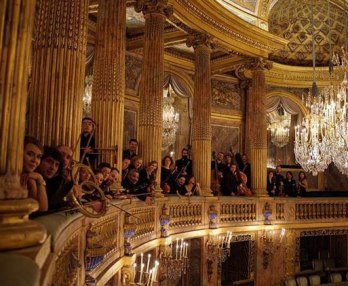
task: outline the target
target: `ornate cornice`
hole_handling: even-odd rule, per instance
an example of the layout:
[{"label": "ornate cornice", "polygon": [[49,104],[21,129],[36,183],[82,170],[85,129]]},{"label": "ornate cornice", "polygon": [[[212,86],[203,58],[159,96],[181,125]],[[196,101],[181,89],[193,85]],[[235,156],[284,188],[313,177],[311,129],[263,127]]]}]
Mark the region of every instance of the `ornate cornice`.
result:
[{"label": "ornate cornice", "polygon": [[173,6],[168,4],[168,0],[137,0],[134,5],[134,8],[136,12],[143,12],[144,15],[153,14],[153,13],[160,14],[165,15],[163,16],[170,17],[173,13]]},{"label": "ornate cornice", "polygon": [[276,37],[261,29],[247,23],[240,19],[236,16],[226,12],[225,10],[216,3],[211,1],[185,0],[177,0],[173,2],[175,12],[183,22],[199,31],[205,31],[211,35],[224,46],[237,51],[248,55],[268,57],[269,53],[275,50],[283,48],[288,42],[280,37]]}]

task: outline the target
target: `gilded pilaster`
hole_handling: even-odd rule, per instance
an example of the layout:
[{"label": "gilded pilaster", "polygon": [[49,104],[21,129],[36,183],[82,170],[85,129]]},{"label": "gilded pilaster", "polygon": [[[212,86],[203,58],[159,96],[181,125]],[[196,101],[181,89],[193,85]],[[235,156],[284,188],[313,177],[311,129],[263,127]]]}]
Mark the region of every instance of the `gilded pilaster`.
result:
[{"label": "gilded pilaster", "polygon": [[192,135],[193,170],[196,179],[201,185],[202,195],[207,196],[211,196],[210,183],[211,185],[211,172],[210,168],[211,164],[211,87],[211,65],[210,58],[212,47],[211,41],[207,35],[197,33],[189,36],[187,40],[187,46],[193,46],[195,53],[195,76],[194,85],[193,108]]},{"label": "gilded pilaster", "polygon": [[272,64],[259,58],[251,62],[248,67],[252,70],[252,86],[249,93],[247,105],[248,107],[246,115],[250,131],[249,135],[249,139],[245,144],[249,144],[251,168],[252,184],[253,191],[259,196],[264,196],[268,193],[266,192],[267,182],[267,136],[266,113],[266,91],[265,70],[270,69]]},{"label": "gilded pilaster", "polygon": [[[117,168],[121,170],[122,159],[123,139],[124,104],[125,82],[125,66],[126,28],[126,1],[122,0],[100,0],[97,23],[97,29],[96,54],[94,64],[94,68],[92,98],[92,114],[98,126],[96,130],[96,142],[97,148],[106,149],[118,149],[117,156]],[[101,161],[113,163],[113,152],[104,152],[101,157]]]},{"label": "gilded pilaster", "polygon": [[[154,1],[144,0],[138,0],[135,5],[135,10],[138,12],[142,11],[144,15],[145,19],[144,44],[142,74],[142,81],[139,89],[140,99],[139,128],[138,134],[139,144],[139,153],[143,158],[145,164],[153,160],[161,162],[162,139],[163,93],[164,61],[164,25],[166,17],[170,16],[172,12],[172,7],[168,4],[168,0],[158,0]],[[158,173],[156,180],[159,187],[160,179],[160,173]]]},{"label": "gilded pilaster", "polygon": [[44,228],[28,220],[28,215],[39,207],[34,200],[27,199],[27,191],[20,186],[20,175],[22,171],[23,159],[23,150],[28,79],[29,69],[28,70],[33,25],[35,10],[35,0],[18,0],[14,1],[6,0],[0,2],[0,57],[1,61],[0,82],[0,184],[0,250],[6,250],[31,246],[38,244],[46,237]]},{"label": "gilded pilaster", "polygon": [[[33,53],[32,74],[32,88],[29,98],[29,134],[39,139],[43,144],[54,145],[63,144],[74,148],[81,132],[82,104],[84,85],[87,34],[88,0],[39,0],[38,3],[35,40]],[[74,158],[79,158],[79,150],[75,151]]]}]

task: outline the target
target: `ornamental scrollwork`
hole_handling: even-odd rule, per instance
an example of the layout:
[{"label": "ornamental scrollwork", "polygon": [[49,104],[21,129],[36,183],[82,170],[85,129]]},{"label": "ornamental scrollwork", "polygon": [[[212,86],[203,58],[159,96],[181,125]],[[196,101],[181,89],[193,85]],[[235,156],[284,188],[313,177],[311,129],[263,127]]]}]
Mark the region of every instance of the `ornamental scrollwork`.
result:
[{"label": "ornamental scrollwork", "polygon": [[194,33],[189,34],[187,38],[186,44],[188,47],[192,47],[195,49],[199,47],[204,46],[207,48],[212,49],[214,48],[213,42],[211,36],[207,34],[196,32],[192,32]]}]

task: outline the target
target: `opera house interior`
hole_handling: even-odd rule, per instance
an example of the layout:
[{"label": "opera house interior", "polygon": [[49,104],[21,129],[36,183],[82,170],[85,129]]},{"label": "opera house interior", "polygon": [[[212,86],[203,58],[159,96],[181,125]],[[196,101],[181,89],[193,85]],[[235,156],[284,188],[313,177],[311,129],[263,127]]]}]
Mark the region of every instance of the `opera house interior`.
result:
[{"label": "opera house interior", "polygon": [[348,285],[348,24],[348,0],[0,0],[0,286],[89,285],[132,286],[277,286]]}]

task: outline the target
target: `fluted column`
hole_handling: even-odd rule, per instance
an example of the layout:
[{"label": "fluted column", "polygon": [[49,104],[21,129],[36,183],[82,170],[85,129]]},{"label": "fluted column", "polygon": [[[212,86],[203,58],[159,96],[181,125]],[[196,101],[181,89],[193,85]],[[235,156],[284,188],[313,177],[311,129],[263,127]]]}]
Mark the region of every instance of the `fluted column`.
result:
[{"label": "fluted column", "polygon": [[[74,148],[81,132],[82,102],[84,86],[87,32],[88,0],[39,0],[37,10],[36,34],[33,54],[32,73],[32,89],[29,98],[29,134],[39,139],[43,144],[54,145],[63,144]],[[73,156],[79,159],[79,147]]]},{"label": "fluted column", "polygon": [[189,36],[187,42],[188,46],[193,46],[195,53],[195,74],[194,85],[193,108],[192,135],[193,170],[196,179],[201,185],[202,195],[207,196],[212,195],[210,190],[211,180],[211,99],[211,69],[210,58],[212,46],[208,35],[196,33]]},{"label": "fluted column", "polygon": [[252,83],[248,80],[241,80],[239,86],[240,84],[240,93],[244,101],[244,106],[245,106],[244,110],[245,112],[244,116],[245,120],[244,129],[243,135],[244,151],[243,153],[247,154],[250,159],[250,152],[249,147],[250,149],[250,144],[248,143],[250,140],[250,117],[246,116],[247,115],[250,108],[249,93],[249,88],[251,84]]},{"label": "fluted column", "polygon": [[[125,86],[125,65],[126,25],[126,1],[122,0],[100,0],[99,5],[97,24],[97,30],[96,53],[94,63],[94,67],[92,95],[92,113],[94,118],[97,123],[96,136],[96,144],[97,148],[114,150],[117,145],[117,166],[121,171],[123,143],[124,100]],[[103,152],[101,160],[112,164],[114,152]]]},{"label": "fluted column", "polygon": [[[135,7],[137,12],[143,11],[145,19],[144,46],[143,54],[142,77],[142,81],[139,89],[140,99],[139,126],[138,136],[139,146],[139,154],[143,157],[145,165],[152,160],[161,163],[163,109],[163,88],[164,66],[164,25],[166,17],[170,16],[172,12],[172,7],[168,4],[168,0],[137,0]],[[158,172],[156,179],[159,187],[160,181],[160,172]]]},{"label": "fluted column", "polygon": [[26,108],[30,50],[32,38],[32,31],[35,12],[35,0],[6,0],[0,2],[0,60],[1,64],[0,75],[0,169],[0,250],[6,250],[36,245],[44,239],[46,234],[44,228],[29,220],[27,215],[39,208],[37,202],[31,199],[26,199],[29,193],[20,186],[20,175],[22,171]]},{"label": "fluted column", "polygon": [[250,131],[248,141],[250,153],[251,172],[252,180],[252,188],[256,195],[261,196],[267,195],[266,189],[267,187],[267,136],[266,113],[266,91],[265,70],[270,69],[272,64],[259,58],[251,62],[248,67],[252,70],[252,86],[249,93],[247,106],[248,108],[246,116],[248,119]]}]

